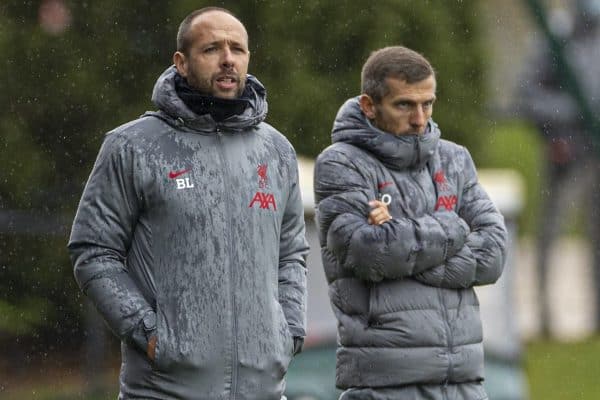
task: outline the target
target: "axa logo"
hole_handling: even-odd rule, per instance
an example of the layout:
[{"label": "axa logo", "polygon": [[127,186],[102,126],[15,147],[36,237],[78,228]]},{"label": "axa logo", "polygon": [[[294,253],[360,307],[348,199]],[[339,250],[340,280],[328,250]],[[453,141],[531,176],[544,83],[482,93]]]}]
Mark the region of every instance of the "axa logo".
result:
[{"label": "axa logo", "polygon": [[194,184],[191,182],[189,177],[184,177],[182,176],[191,171],[191,168],[182,169],[170,171],[168,175],[169,179],[175,180],[176,185],[176,189],[179,190],[193,188]]},{"label": "axa logo", "polygon": [[440,196],[437,201],[435,208],[436,211],[442,207],[449,211],[454,209],[454,208],[457,203],[457,196],[455,195],[450,195],[446,196]]},{"label": "axa logo", "polygon": [[[260,209],[265,209],[270,210],[271,208],[276,211],[277,207],[274,195],[270,193],[266,193],[259,190],[255,194],[250,203],[248,207],[252,208],[257,205],[258,205]],[[266,189],[268,181],[267,172],[268,166],[265,162],[264,164],[259,164],[256,169],[258,177],[258,185],[260,189]]]},{"label": "axa logo", "polygon": [[439,170],[433,174],[433,180],[437,186],[440,194],[443,193],[443,195],[439,195],[435,207],[436,212],[441,208],[445,209],[449,211],[454,209],[456,205],[458,200],[456,195],[452,194],[453,190],[448,183],[446,176],[442,170]]},{"label": "axa logo", "polygon": [[248,207],[253,208],[257,203],[260,209],[268,209],[272,206],[275,211],[277,210],[276,202],[273,194],[268,193],[264,193],[259,191],[254,196]]}]

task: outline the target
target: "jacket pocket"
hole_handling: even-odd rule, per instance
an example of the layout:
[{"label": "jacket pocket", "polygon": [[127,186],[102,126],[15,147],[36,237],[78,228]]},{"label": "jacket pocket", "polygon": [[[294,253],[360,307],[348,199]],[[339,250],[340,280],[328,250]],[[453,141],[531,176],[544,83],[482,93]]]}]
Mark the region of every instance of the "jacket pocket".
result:
[{"label": "jacket pocket", "polygon": [[152,361],[152,365],[153,369],[160,370],[161,370],[160,366],[161,354],[161,341],[157,334],[157,340],[155,348],[154,360]]},{"label": "jacket pocket", "polygon": [[286,372],[293,355],[294,347],[294,340],[281,305],[277,300],[276,302],[276,306],[279,322],[279,345],[281,350],[279,350],[280,354],[276,357],[279,359],[282,376]]},{"label": "jacket pocket", "polygon": [[284,334],[282,340],[284,345],[284,349],[286,349],[287,350],[286,355],[292,356],[293,355],[294,347],[294,342],[293,337],[283,311],[281,311],[281,313],[282,317],[281,322],[284,326],[284,331],[283,329]]},{"label": "jacket pocket", "polygon": [[155,350],[154,359],[152,363],[152,368],[156,370],[164,371],[168,367],[164,364],[165,360],[164,354],[166,350],[165,328],[164,317],[157,301],[156,308],[156,332],[157,340]]}]

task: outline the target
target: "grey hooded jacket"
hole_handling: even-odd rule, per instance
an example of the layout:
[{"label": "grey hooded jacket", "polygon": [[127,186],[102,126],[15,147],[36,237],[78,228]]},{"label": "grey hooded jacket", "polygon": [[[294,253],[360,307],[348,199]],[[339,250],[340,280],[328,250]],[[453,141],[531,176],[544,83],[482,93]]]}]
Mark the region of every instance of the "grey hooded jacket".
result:
[{"label": "grey hooded jacket", "polygon": [[[427,398],[472,400],[487,398],[480,382],[483,378],[482,331],[477,298],[472,286],[494,283],[500,276],[505,258],[506,233],[503,218],[478,182],[475,167],[466,148],[441,139],[437,125],[430,120],[425,135],[394,136],[376,129],[361,112],[357,98],[352,98],[342,106],[335,120],[332,136],[333,144],[318,157],[315,169],[315,190],[322,255],[332,306],[338,320],[337,383],[338,388],[385,388],[386,399],[423,398],[417,388],[427,388]],[[392,220],[378,226],[368,225],[369,201],[374,199],[388,200]]]},{"label": "grey hooded jacket", "polygon": [[[306,277],[305,259],[308,249],[304,234],[304,222],[295,152],[285,137],[263,121],[267,113],[266,94],[262,85],[251,75],[247,81],[254,97],[244,112],[217,124],[209,115],[199,116],[188,109],[177,95],[174,86],[175,67],[170,67],[156,82],[152,100],[160,110],[117,128],[107,135],[85,188],[74,222],[69,243],[77,283],[93,302],[122,343],[120,399],[280,399],[284,390],[284,377],[293,352],[293,337],[305,337]],[[158,338],[155,361],[151,362],[145,354],[148,337],[153,334]]]}]

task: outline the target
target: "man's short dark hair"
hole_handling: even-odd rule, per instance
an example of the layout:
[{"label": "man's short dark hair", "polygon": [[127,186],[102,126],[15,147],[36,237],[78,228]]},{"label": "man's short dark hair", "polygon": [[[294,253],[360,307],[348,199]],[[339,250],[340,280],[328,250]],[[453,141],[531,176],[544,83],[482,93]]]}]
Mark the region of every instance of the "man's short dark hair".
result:
[{"label": "man's short dark hair", "polygon": [[420,54],[412,50],[402,46],[390,46],[372,52],[363,66],[361,76],[361,92],[372,98],[374,102],[379,103],[390,92],[386,81],[387,78],[395,78],[410,84],[422,81],[435,74],[433,68],[427,59]]},{"label": "man's short dark hair", "polygon": [[177,51],[181,52],[187,55],[190,47],[192,43],[192,39],[188,34],[193,21],[198,16],[209,12],[218,11],[226,13],[234,17],[239,20],[239,19],[235,14],[228,10],[220,7],[211,6],[199,9],[192,12],[184,18],[180,25],[178,29],[177,38]]}]

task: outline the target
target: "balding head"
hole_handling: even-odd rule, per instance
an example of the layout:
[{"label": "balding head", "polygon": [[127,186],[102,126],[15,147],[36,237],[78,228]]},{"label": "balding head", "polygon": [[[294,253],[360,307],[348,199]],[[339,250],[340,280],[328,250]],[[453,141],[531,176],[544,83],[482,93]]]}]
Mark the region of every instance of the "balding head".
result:
[{"label": "balding head", "polygon": [[230,11],[224,8],[218,7],[206,7],[194,11],[184,18],[179,27],[177,37],[177,51],[187,55],[189,54],[189,50],[196,36],[193,34],[194,28],[197,24],[210,21],[215,16],[220,19],[223,20],[223,19],[233,27],[241,28],[245,35],[246,45],[248,44],[248,35],[244,26],[238,18]]}]

